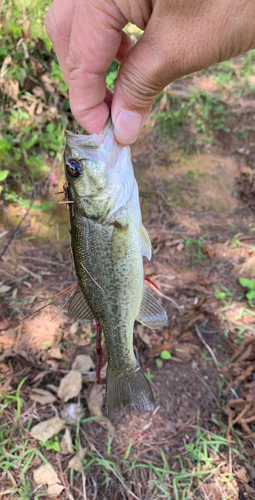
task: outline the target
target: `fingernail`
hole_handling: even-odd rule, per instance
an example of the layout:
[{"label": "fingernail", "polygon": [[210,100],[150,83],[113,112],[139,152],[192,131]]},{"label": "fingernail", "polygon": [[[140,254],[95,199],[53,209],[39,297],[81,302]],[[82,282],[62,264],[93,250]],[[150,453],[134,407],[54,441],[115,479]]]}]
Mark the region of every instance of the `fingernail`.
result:
[{"label": "fingernail", "polygon": [[114,124],[114,133],[116,138],[119,143],[129,145],[135,142],[142,128],[144,119],[143,115],[139,113],[127,110],[121,110],[117,116],[117,118]]}]

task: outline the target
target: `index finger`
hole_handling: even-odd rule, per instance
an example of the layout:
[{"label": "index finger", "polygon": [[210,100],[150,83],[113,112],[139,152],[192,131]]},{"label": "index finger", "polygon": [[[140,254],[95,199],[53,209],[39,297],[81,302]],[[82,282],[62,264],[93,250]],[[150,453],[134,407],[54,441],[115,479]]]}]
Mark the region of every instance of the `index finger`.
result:
[{"label": "index finger", "polygon": [[115,4],[104,1],[98,2],[96,6],[87,0],[77,0],[75,4],[69,47],[66,63],[66,67],[68,74],[68,81],[70,101],[70,105],[74,116],[80,125],[90,133],[100,133],[107,119],[110,110],[104,100],[106,96],[106,74],[110,65],[119,52],[122,53],[129,50],[130,46],[125,39],[125,43],[121,42],[123,38],[122,29],[127,22]]}]

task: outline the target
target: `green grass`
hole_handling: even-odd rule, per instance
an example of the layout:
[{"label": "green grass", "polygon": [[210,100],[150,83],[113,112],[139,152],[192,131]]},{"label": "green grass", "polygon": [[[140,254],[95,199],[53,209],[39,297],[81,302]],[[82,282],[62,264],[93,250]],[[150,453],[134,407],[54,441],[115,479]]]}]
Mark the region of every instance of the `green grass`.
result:
[{"label": "green grass", "polygon": [[[165,451],[159,448],[156,463],[153,463],[153,454],[150,463],[145,463],[139,459],[139,449],[130,441],[122,458],[116,457],[112,445],[112,440],[109,435],[104,454],[98,450],[84,430],[82,424],[91,425],[95,417],[83,419],[79,424],[70,426],[74,449],[77,453],[82,448],[86,447],[87,451],[83,460],[83,472],[78,472],[71,468],[66,472],[71,489],[81,485],[81,481],[84,475],[97,478],[98,485],[107,496],[108,487],[112,491],[114,480],[117,488],[120,486],[127,491],[134,491],[131,486],[135,475],[136,479],[148,492],[150,498],[156,498],[163,493],[163,498],[174,500],[187,500],[199,494],[200,485],[212,484],[216,477],[226,495],[235,491],[231,483],[232,475],[227,469],[229,442],[224,436],[226,429],[226,425],[216,418],[215,423],[219,429],[219,433],[201,430],[198,417],[195,433],[191,433],[189,439],[186,435],[185,450],[180,454],[167,456]],[[28,500],[33,498],[37,500],[45,494],[40,489],[33,493],[34,484],[31,478],[31,466],[36,468],[42,463],[56,463],[59,446],[59,437],[55,437],[45,443],[38,443],[29,435],[29,431],[34,423],[33,418],[23,406],[22,401],[24,396],[21,394],[25,378],[17,388],[0,401],[1,412],[0,433],[0,476],[1,481],[0,498],[4,488],[5,495],[13,495],[14,499]],[[240,439],[240,435],[233,430],[235,442],[231,443],[236,455],[247,461],[245,450]],[[15,417],[13,422],[12,415]]]}]

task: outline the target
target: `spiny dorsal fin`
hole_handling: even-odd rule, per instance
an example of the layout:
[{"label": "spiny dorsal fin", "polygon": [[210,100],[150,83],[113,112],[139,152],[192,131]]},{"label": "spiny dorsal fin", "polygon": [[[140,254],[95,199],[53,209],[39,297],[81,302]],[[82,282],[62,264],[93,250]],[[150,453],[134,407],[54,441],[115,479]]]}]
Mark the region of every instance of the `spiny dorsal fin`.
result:
[{"label": "spiny dorsal fin", "polygon": [[71,318],[78,319],[83,319],[90,320],[94,319],[94,317],[93,313],[90,308],[85,299],[82,291],[80,285],[78,285],[75,293],[69,306],[67,315],[68,314]]},{"label": "spiny dorsal fin", "polygon": [[142,255],[146,256],[150,261],[151,257],[151,242],[148,234],[143,224],[141,224],[140,233],[141,247]]},{"label": "spiny dorsal fin", "polygon": [[152,329],[155,329],[165,325],[167,321],[167,315],[164,309],[154,297],[146,287],[144,287],[143,292],[143,296],[140,311],[136,319],[141,323]]}]

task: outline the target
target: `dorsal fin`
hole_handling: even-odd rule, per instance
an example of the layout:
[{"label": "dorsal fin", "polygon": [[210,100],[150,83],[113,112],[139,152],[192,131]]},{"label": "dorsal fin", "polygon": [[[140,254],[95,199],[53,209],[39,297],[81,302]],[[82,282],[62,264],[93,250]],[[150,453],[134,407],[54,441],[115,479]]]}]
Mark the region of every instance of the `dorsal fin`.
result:
[{"label": "dorsal fin", "polygon": [[137,319],[141,323],[152,329],[155,329],[165,325],[167,321],[167,315],[164,309],[154,297],[145,286],[143,290],[143,295],[141,307]]},{"label": "dorsal fin", "polygon": [[68,313],[67,313],[71,318],[78,319],[83,319],[90,320],[94,319],[94,316],[89,305],[88,304],[85,299],[82,291],[80,285],[78,285],[75,293],[72,299],[68,309]]},{"label": "dorsal fin", "polygon": [[140,233],[141,247],[142,255],[146,256],[150,261],[151,257],[151,242],[148,234],[143,224],[141,224]]}]

